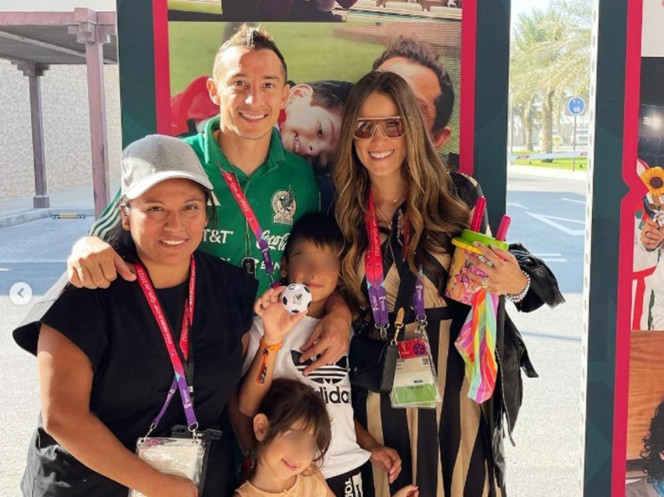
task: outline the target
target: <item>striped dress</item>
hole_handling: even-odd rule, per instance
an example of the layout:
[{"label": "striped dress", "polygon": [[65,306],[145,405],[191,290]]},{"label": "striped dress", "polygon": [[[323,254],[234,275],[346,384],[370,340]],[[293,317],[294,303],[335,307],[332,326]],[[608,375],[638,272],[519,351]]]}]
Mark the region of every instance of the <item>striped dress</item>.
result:
[{"label": "striped dress", "polygon": [[[407,484],[416,483],[419,487],[419,495],[425,497],[502,497],[504,491],[498,487],[494,474],[491,453],[491,434],[482,407],[467,397],[469,385],[464,375],[464,362],[454,346],[454,342],[470,308],[440,296],[446,281],[436,281],[424,265],[424,301],[427,314],[427,330],[434,362],[437,367],[438,381],[442,402],[436,409],[396,409],[391,407],[389,394],[379,394],[353,387],[353,402],[356,416],[378,442],[397,451],[402,459],[402,472],[390,487],[384,470],[373,468],[373,477],[366,478],[366,497],[387,497]],[[386,288],[392,323],[394,319],[394,307],[400,280],[399,272],[410,271],[402,256],[403,207],[396,211],[390,228],[380,227]],[[472,179],[456,174],[455,183],[465,190],[458,193],[471,207],[479,189]],[[443,267],[445,276],[451,262],[450,253],[425,255],[427,263]],[[407,337],[416,330],[412,323],[405,328]],[[358,269],[364,279],[364,263]],[[366,281],[362,282],[366,294]]]}]

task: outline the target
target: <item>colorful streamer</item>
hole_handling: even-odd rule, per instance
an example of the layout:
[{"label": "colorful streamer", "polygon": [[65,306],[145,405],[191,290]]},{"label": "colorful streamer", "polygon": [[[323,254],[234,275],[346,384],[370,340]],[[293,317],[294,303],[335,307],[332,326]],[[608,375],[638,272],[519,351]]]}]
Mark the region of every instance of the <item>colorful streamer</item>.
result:
[{"label": "colorful streamer", "polygon": [[469,382],[469,388],[468,397],[479,404],[491,398],[494,392],[497,374],[497,365],[495,352],[496,348],[496,317],[498,302],[498,297],[481,289],[474,294],[471,310],[460,332],[455,344],[465,363],[465,374]]}]

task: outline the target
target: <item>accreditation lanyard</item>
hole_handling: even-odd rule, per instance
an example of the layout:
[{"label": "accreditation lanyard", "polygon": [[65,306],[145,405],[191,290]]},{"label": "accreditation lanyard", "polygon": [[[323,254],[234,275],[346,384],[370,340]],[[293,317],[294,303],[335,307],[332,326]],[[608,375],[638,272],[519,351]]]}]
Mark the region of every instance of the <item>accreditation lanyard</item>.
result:
[{"label": "accreditation lanyard", "polygon": [[274,268],[271,257],[269,246],[263,235],[263,232],[254,213],[235,176],[231,173],[222,170],[220,165],[218,165],[220,171],[237,203],[244,215],[247,222],[251,228],[254,234],[259,246],[265,266],[265,270],[271,282],[271,287],[276,286],[273,278]]},{"label": "accreditation lanyard", "polygon": [[[375,327],[381,330],[383,336],[389,326],[389,316],[383,266],[379,227],[372,195],[369,193],[367,212],[365,216],[365,223],[369,244],[365,257],[365,263],[366,281]],[[422,326],[426,324],[426,316],[424,306],[424,290],[422,278],[423,274],[422,267],[420,266],[415,286],[413,298],[413,305],[415,309],[417,322]],[[407,251],[409,236],[409,225],[407,215],[404,224],[404,257]]]},{"label": "accreditation lanyard", "polygon": [[[150,432],[158,425],[177,390],[179,390],[189,429],[194,432],[198,426],[194,411],[186,376],[182,361],[175,346],[171,330],[148,274],[142,263],[136,263],[136,273],[139,284],[146,298],[163,336],[174,371],[175,375],[163,407],[153,421],[150,427]],[[194,257],[192,254],[191,259],[188,297],[185,302],[179,346],[185,361],[188,361],[189,351],[189,333],[193,320],[195,301],[195,286],[196,274]]]}]

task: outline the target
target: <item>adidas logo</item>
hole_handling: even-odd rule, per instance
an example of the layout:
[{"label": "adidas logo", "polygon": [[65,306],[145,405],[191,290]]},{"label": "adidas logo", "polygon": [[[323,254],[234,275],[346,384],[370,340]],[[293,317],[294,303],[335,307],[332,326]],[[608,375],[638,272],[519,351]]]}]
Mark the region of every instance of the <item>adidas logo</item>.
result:
[{"label": "adidas logo", "polygon": [[[348,361],[346,356],[344,356],[335,364],[321,366],[306,377],[319,384],[323,385],[336,384],[343,380],[348,374]],[[314,362],[316,358],[312,358],[300,364],[300,358],[303,354],[296,350],[291,350],[291,356],[293,363],[300,373],[302,374],[306,367]]]}]

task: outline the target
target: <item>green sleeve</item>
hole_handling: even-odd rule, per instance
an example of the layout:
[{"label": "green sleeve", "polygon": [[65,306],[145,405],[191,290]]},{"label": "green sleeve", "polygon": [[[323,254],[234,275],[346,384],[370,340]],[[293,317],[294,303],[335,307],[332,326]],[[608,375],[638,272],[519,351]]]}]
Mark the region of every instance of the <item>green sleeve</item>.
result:
[{"label": "green sleeve", "polygon": [[109,205],[104,210],[94,223],[88,234],[91,236],[96,236],[108,242],[108,236],[112,228],[119,222],[120,218],[119,206],[118,206],[121,195],[121,191],[119,189],[115,196]]}]

